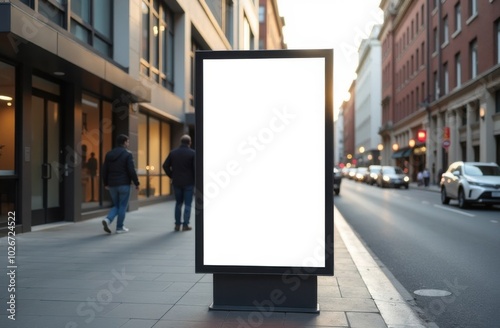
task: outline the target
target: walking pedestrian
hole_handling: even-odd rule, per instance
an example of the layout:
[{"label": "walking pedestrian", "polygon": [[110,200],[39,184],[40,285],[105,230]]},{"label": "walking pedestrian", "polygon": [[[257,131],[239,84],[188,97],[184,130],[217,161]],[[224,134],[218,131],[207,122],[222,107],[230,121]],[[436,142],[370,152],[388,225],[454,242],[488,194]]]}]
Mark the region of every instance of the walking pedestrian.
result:
[{"label": "walking pedestrian", "polygon": [[419,171],[417,175],[417,185],[419,186],[423,185],[423,172],[421,171]]},{"label": "walking pedestrian", "polygon": [[424,186],[427,187],[429,186],[430,178],[430,174],[428,168],[425,168],[422,174],[423,174]]},{"label": "walking pedestrian", "polygon": [[[193,229],[189,226],[191,209],[191,204],[193,199],[195,176],[195,151],[190,148],[191,143],[191,139],[189,135],[183,135],[180,140],[181,143],[179,147],[170,152],[163,164],[163,168],[165,172],[172,180],[172,184],[174,191],[176,201],[174,214],[175,218],[175,231],[180,231],[181,225],[182,223],[182,231],[188,231]],[[184,204],[183,222],[181,222],[182,207]]]},{"label": "walking pedestrian", "polygon": [[103,229],[108,233],[112,233],[109,226],[117,215],[116,233],[125,233],[130,230],[124,226],[125,215],[128,205],[130,193],[130,186],[132,181],[137,189],[139,189],[139,182],[134,163],[132,153],[128,150],[129,144],[129,137],[123,134],[119,134],[116,139],[117,146],[106,154],[104,162],[102,166],[102,176],[105,189],[109,191],[113,204],[113,206],[106,217],[102,221]]}]

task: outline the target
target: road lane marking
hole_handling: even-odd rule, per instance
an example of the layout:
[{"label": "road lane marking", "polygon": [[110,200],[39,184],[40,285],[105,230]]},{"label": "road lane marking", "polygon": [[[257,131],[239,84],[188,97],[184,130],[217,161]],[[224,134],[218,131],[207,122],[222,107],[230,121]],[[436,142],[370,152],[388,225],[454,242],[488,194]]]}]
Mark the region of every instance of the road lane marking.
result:
[{"label": "road lane marking", "polygon": [[449,211],[466,216],[473,217],[477,216],[476,215],[465,212],[458,210],[454,209],[439,205],[434,204],[434,208],[435,207],[445,210]]}]

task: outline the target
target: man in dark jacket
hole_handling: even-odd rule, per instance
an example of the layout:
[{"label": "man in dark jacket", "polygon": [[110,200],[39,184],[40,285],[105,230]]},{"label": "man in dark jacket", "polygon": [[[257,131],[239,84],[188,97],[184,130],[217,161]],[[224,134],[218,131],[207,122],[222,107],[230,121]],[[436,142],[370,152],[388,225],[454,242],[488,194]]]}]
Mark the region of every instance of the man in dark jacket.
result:
[{"label": "man in dark jacket", "polygon": [[190,148],[191,143],[191,139],[189,135],[183,135],[181,138],[181,143],[180,147],[172,150],[162,165],[166,174],[171,178],[176,201],[175,210],[175,231],[180,231],[182,206],[183,205],[185,206],[182,227],[182,231],[188,231],[193,229],[189,225],[191,209],[191,205],[193,197],[195,177],[195,151]]},{"label": "man in dark jacket", "polygon": [[109,226],[116,216],[118,216],[116,227],[116,233],[124,233],[130,230],[124,226],[125,215],[128,205],[130,193],[130,186],[132,181],[138,190],[139,182],[134,163],[132,153],[128,151],[129,141],[128,136],[122,134],[117,137],[116,142],[117,146],[106,154],[104,163],[102,166],[102,177],[105,189],[109,190],[113,205],[106,218],[102,220],[103,227],[106,232],[111,233]]}]

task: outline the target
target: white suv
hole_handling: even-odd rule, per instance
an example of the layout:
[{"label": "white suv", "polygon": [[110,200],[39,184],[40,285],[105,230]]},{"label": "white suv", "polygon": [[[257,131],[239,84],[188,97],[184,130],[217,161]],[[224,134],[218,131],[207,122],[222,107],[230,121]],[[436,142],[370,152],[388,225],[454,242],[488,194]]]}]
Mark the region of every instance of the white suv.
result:
[{"label": "white suv", "polygon": [[460,208],[466,208],[468,204],[474,203],[490,205],[495,204],[500,204],[500,166],[495,163],[471,162],[465,162],[459,161],[450,165],[447,171],[442,174],[440,185],[441,193],[441,200],[443,204],[449,204],[450,199],[457,199]]}]

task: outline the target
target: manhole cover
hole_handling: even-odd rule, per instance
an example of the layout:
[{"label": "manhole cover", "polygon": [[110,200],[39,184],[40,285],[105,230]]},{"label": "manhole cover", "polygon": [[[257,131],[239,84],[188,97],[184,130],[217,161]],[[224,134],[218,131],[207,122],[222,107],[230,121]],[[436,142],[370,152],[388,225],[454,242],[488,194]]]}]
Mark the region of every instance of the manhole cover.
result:
[{"label": "manhole cover", "polygon": [[445,291],[447,290],[428,289],[422,289],[414,291],[414,293],[421,296],[436,297],[442,297],[451,295],[451,292]]}]

